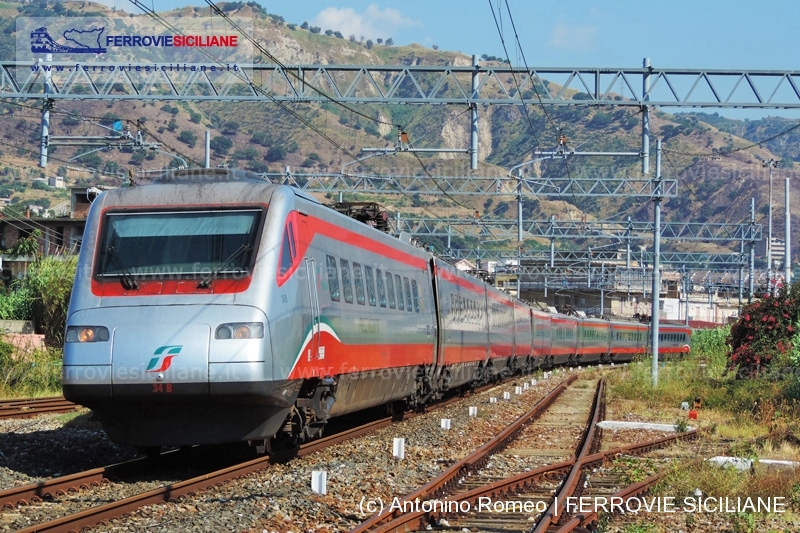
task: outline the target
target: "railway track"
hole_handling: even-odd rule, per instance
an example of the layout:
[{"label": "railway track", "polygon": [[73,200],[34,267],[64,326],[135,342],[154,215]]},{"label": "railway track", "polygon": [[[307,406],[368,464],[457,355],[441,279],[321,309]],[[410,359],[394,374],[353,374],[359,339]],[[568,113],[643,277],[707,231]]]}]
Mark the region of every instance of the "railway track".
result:
[{"label": "railway track", "polygon": [[64,413],[74,411],[82,407],[69,401],[62,397],[50,397],[48,398],[35,398],[4,400],[0,400],[0,419],[23,418],[30,418],[42,414]]},{"label": "railway track", "polygon": [[[669,444],[680,438],[693,438],[697,433],[692,432],[601,452],[596,452],[600,445],[595,426],[605,412],[602,397],[602,382],[599,382],[591,403],[587,400],[586,393],[575,387],[570,388],[570,398],[588,408],[574,412],[561,423],[568,424],[582,418],[585,428],[574,456],[571,451],[555,452],[553,459],[564,459],[557,462],[500,479],[487,473],[485,466],[505,453],[517,456],[526,446],[524,437],[509,441],[509,429],[470,456],[452,466],[446,473],[402,499],[411,505],[376,515],[351,530],[351,533],[424,531],[435,528],[476,531],[533,531],[541,533],[554,531],[561,524],[573,523],[565,511],[567,498],[582,495],[585,484],[584,470],[623,453],[637,454]],[[526,423],[536,416],[546,421],[541,405],[550,406],[564,389],[556,390],[521,419]],[[563,531],[575,531],[589,520],[577,523]],[[553,411],[567,411],[566,406],[560,403],[552,406]],[[547,426],[543,424],[533,431],[540,431]],[[590,411],[587,423],[586,411]],[[536,421],[529,426],[535,428]]]},{"label": "railway track", "polygon": [[[175,501],[203,490],[269,467],[273,464],[308,455],[333,445],[368,434],[390,425],[400,418],[386,417],[303,445],[291,451],[264,456],[242,462],[231,461],[223,467],[193,477],[128,496],[107,504],[83,509],[55,519],[40,522],[17,531],[23,532],[64,532],[79,531],[120,517],[148,505]],[[177,463],[192,450],[175,450],[150,459],[141,458],[114,465],[92,469],[0,492],[0,506],[10,510],[18,506],[35,506],[45,504],[54,510],[65,498],[86,501],[108,500],[108,496],[103,495],[104,487],[118,480],[134,477],[147,478],[149,472],[161,474],[170,468],[170,464]],[[459,396],[454,396],[433,405],[436,409],[445,407],[463,398]],[[412,418],[416,413],[407,413],[405,418]],[[80,492],[95,492],[81,497]],[[487,386],[477,390],[489,389],[493,386]]]}]

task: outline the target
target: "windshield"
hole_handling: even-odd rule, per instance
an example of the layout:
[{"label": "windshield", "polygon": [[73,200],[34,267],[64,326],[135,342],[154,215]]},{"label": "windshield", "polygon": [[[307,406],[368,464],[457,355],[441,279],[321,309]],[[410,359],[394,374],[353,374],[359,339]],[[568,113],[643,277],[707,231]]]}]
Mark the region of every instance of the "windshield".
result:
[{"label": "windshield", "polygon": [[110,213],[105,216],[96,272],[98,277],[113,277],[194,278],[208,276],[213,273],[218,277],[234,274],[243,275],[248,273],[252,262],[262,209],[246,210],[121,213]]}]

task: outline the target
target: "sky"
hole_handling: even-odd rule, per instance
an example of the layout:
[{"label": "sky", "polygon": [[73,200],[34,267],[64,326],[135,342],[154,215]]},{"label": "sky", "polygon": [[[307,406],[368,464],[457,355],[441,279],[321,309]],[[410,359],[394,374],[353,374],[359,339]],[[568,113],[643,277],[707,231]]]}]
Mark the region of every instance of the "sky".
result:
[{"label": "sky", "polygon": [[[568,2],[546,2],[538,0],[412,0],[389,2],[362,0],[307,0],[284,2],[257,0],[268,12],[280,15],[288,22],[299,24],[305,21],[314,26],[372,39],[391,37],[396,45],[416,43],[449,51],[510,58],[514,66],[524,66],[523,57],[529,67],[641,67],[643,58],[650,57],[652,66],[660,68],[681,68],[800,70],[800,30],[800,3],[795,0],[768,0],[764,2],[749,0],[672,0],[665,2],[572,0]],[[188,5],[208,6],[203,0],[140,0],[160,11]],[[141,12],[130,0],[101,0],[129,12]],[[521,42],[517,47],[514,26]]]}]

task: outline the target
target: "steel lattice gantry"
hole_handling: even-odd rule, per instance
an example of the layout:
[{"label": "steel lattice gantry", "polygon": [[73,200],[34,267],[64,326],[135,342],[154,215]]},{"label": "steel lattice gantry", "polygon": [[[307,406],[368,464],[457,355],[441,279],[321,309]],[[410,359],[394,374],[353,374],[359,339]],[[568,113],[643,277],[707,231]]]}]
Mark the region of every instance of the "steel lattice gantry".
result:
[{"label": "steel lattice gantry", "polygon": [[[471,260],[479,260],[483,262],[495,261],[503,264],[520,260],[525,261],[545,263],[551,259],[551,252],[547,250],[522,250],[512,249],[496,250],[474,249],[451,249],[446,252],[447,257],[456,261],[464,259]],[[747,264],[747,256],[739,253],[713,253],[669,252],[661,251],[660,264],[679,265],[707,265],[716,267],[721,266],[741,266]],[[553,261],[561,265],[568,263],[586,265],[590,262],[598,263],[604,261],[610,263],[614,262],[619,263],[625,261],[625,250],[601,249],[603,250],[556,250],[552,257]],[[653,260],[652,252],[641,252],[637,251],[632,254],[635,261],[652,264]]]},{"label": "steel lattice gantry", "polygon": [[[49,64],[52,92],[46,96],[51,99],[266,101],[299,102],[323,102],[333,99],[342,103],[476,104],[509,105],[530,104],[594,106],[599,105],[627,106],[800,109],[800,71],[632,68],[525,68],[481,65],[470,66],[284,65],[266,64],[210,65],[202,71],[179,65],[92,63],[82,64],[53,62]],[[0,63],[0,97],[44,98],[44,63],[5,61]]]},{"label": "steel lattice gantry", "polygon": [[496,195],[500,194],[515,195],[520,191],[523,196],[626,196],[677,198],[677,179],[665,179],[659,184],[648,178],[583,178],[579,179],[555,178],[518,179],[506,176],[387,176],[319,173],[297,174],[288,172],[283,174],[277,173],[265,173],[265,178],[276,184],[285,184],[305,191],[325,193],[336,192],[400,194]]},{"label": "steel lattice gantry", "polygon": [[[585,222],[579,221],[531,220],[522,222],[523,231],[531,237],[558,238],[597,238],[614,239],[621,242],[627,239],[645,240],[653,238],[654,228],[651,222]],[[516,240],[517,220],[501,220],[473,218],[455,219],[420,218],[400,218],[393,221],[396,233],[403,232],[416,236],[434,235],[439,236],[454,235],[453,227],[459,235],[480,237],[488,234],[499,237]],[[738,224],[712,223],[680,223],[664,222],[661,228],[661,238],[671,240],[716,241],[738,241],[753,242],[762,240],[761,224],[742,223]]]}]

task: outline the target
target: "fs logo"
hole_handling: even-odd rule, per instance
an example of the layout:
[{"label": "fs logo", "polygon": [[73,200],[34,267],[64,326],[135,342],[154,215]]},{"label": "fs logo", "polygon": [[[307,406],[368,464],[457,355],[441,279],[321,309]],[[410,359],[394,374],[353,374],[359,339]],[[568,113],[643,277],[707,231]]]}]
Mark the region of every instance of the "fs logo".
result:
[{"label": "fs logo", "polygon": [[167,370],[171,365],[172,359],[178,355],[182,349],[182,345],[175,345],[173,346],[162,346],[156,349],[154,353],[155,357],[151,358],[147,367],[146,373],[163,372]]}]

